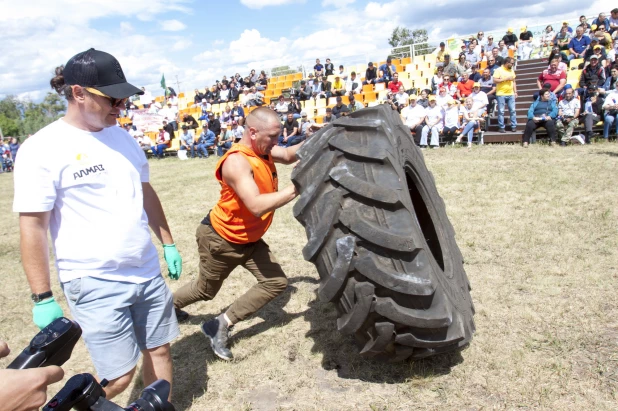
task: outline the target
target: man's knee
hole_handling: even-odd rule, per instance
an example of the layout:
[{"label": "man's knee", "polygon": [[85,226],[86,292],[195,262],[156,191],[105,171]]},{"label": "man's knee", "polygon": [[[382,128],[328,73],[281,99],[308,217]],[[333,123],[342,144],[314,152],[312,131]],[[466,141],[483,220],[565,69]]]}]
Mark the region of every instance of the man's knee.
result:
[{"label": "man's knee", "polygon": [[269,278],[263,283],[265,287],[270,292],[276,295],[281,294],[286,289],[288,284],[288,279],[284,276],[279,277],[275,277]]},{"label": "man's knee", "polygon": [[104,389],[106,393],[106,398],[110,399],[121,393],[128,387],[132,380],[135,373],[136,367],[134,368],[122,376],[109,381],[108,385]]}]

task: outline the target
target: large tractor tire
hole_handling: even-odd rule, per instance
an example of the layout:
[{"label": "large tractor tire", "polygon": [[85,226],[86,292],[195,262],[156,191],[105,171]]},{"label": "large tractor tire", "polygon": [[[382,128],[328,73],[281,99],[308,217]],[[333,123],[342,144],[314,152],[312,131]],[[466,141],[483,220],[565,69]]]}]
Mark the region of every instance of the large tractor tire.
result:
[{"label": "large tractor tire", "polygon": [[305,227],[308,241],[303,250],[304,258],[316,265],[320,278],[318,294],[321,301],[336,303],[339,314],[337,325],[340,332],[355,336],[362,356],[391,361],[426,357],[467,347],[475,330],[473,318],[474,310],[470,294],[470,285],[463,267],[463,258],[454,238],[454,230],[447,217],[444,203],[438,194],[433,177],[426,167],[422,153],[414,144],[409,131],[402,123],[398,113],[386,105],[356,111],[331,123],[312,136],[299,150],[297,155],[301,160],[292,173],[292,179],[301,195],[294,207],[294,216]]}]

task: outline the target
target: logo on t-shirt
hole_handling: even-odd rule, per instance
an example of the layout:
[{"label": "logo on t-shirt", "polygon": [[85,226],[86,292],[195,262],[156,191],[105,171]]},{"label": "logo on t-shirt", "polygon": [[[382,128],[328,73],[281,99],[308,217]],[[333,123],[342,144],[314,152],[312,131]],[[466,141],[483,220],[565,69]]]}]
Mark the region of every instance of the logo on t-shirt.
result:
[{"label": "logo on t-shirt", "polygon": [[74,173],[73,174],[74,180],[76,180],[85,176],[96,173],[100,172],[105,171],[105,170],[102,164],[98,164],[100,165],[94,165],[80,170]]}]

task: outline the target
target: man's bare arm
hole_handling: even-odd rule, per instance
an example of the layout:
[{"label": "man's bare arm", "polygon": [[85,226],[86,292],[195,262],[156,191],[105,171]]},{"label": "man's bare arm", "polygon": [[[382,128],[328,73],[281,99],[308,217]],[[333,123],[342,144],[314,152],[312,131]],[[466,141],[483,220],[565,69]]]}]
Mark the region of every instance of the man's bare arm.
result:
[{"label": "man's bare arm", "polygon": [[20,245],[23,267],[32,292],[36,294],[40,294],[51,290],[50,280],[49,257],[49,248],[47,234],[51,212],[20,213],[19,221],[20,225]]},{"label": "man's bare arm", "polygon": [[142,183],[143,195],[143,206],[148,218],[149,225],[156,236],[163,244],[173,244],[174,242],[160,201],[156,193],[150,183]]},{"label": "man's bare arm", "polygon": [[271,154],[273,161],[283,164],[291,164],[297,161],[296,153],[300,147],[305,143],[303,141],[302,143],[286,148],[278,146],[273,147]]},{"label": "man's bare arm", "polygon": [[270,193],[260,193],[259,189],[254,179],[252,169],[248,161],[241,154],[230,154],[223,164],[221,169],[223,181],[235,191],[243,203],[255,217],[259,217],[288,203],[294,199],[298,194],[293,183],[281,191]]}]

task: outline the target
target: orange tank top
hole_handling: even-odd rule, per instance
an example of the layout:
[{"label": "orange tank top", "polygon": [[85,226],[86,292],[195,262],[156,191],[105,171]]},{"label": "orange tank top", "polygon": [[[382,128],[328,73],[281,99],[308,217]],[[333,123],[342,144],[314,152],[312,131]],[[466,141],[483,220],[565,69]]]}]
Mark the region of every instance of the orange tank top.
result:
[{"label": "orange tank top", "polygon": [[240,153],[248,160],[252,168],[254,180],[261,194],[270,193],[278,191],[278,181],[276,168],[271,156],[263,158],[258,155],[249,147],[239,144],[234,144],[218,162],[216,166],[215,175],[221,186],[221,197],[210,213],[210,219],[212,226],[221,237],[232,243],[244,244],[257,241],[265,234],[273,219],[274,211],[269,212],[260,217],[254,216],[242,202],[236,192],[223,181],[221,169],[224,162],[228,156],[234,153]]}]

